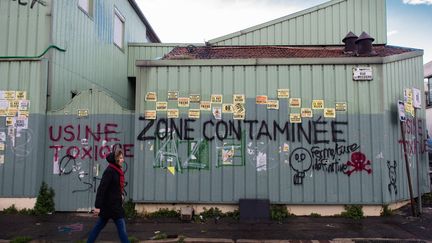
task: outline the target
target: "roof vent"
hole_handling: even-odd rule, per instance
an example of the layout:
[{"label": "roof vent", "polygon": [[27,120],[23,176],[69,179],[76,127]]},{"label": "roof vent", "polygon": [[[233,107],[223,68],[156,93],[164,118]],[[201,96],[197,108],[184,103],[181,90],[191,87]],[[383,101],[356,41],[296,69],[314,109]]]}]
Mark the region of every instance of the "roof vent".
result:
[{"label": "roof vent", "polygon": [[356,41],[358,37],[352,32],[351,31],[344,37],[345,38],[341,41],[345,43],[344,53],[347,54],[355,54],[357,50],[357,47],[355,41]]},{"label": "roof vent", "polygon": [[357,52],[359,56],[370,56],[377,55],[375,51],[373,49],[372,42],[375,40],[370,35],[365,32],[362,32],[362,33],[359,37],[355,42],[357,45],[358,52]]}]

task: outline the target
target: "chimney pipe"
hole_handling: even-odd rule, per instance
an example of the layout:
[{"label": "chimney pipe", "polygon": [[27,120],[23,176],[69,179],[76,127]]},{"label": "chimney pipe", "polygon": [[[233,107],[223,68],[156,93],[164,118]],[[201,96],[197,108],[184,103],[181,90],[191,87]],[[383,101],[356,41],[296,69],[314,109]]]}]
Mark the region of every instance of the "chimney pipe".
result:
[{"label": "chimney pipe", "polygon": [[345,43],[345,47],[343,52],[346,54],[355,54],[357,50],[357,45],[356,47],[355,41],[356,41],[358,37],[352,32],[351,31],[344,37],[345,38],[341,41]]},{"label": "chimney pipe", "polygon": [[368,33],[364,32],[362,32],[362,33],[359,37],[355,42],[357,46],[357,55],[360,56],[372,56],[377,55],[373,48],[372,44],[374,40]]}]

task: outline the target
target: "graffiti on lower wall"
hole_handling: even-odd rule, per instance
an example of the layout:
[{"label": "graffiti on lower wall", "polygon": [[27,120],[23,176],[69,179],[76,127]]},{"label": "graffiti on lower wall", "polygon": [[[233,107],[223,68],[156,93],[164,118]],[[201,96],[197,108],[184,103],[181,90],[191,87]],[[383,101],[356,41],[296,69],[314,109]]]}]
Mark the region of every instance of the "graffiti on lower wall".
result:
[{"label": "graffiti on lower wall", "polygon": [[22,6],[25,6],[29,4],[30,2],[30,8],[32,8],[36,5],[34,4],[39,4],[43,6],[46,6],[47,5],[46,1],[42,0],[30,0],[32,1],[28,0],[11,0],[14,2],[18,1],[18,4]]},{"label": "graffiti on lower wall", "polygon": [[390,162],[392,161],[387,161],[388,173],[389,181],[388,185],[388,189],[389,193],[393,193],[392,192],[397,195],[398,194],[397,181],[397,172],[396,167],[397,169],[397,165],[396,161]]},{"label": "graffiti on lower wall", "polygon": [[405,140],[399,138],[398,142],[400,146],[400,151],[404,151],[403,146],[405,142],[406,152],[409,157],[413,156],[418,153],[423,154],[427,152],[427,145],[426,141],[427,141],[425,134],[423,133],[424,129],[424,119],[415,119],[411,117],[407,117],[405,122],[403,123],[405,134]]}]

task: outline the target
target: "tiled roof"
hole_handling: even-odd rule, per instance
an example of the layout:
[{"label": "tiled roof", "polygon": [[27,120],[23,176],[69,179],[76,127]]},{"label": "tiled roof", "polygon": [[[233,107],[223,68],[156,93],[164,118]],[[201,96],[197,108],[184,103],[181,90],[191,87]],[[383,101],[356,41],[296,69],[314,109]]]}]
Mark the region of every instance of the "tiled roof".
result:
[{"label": "tiled roof", "polygon": [[[195,59],[237,59],[260,58],[326,58],[349,57],[353,57],[353,54],[346,54],[343,52],[344,46],[308,46],[302,47],[280,46],[205,46],[197,47],[192,45],[187,47],[176,47],[169,53],[165,55],[163,59],[168,60]],[[372,47],[377,54],[372,56],[384,57],[414,51],[414,49],[381,45]]]}]

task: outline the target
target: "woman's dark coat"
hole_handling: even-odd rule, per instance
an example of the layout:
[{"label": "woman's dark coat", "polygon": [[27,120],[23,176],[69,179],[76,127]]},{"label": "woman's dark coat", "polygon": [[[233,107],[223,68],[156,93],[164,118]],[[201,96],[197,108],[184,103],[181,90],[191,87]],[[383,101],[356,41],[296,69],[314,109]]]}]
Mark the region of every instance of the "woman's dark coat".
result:
[{"label": "woman's dark coat", "polygon": [[[118,172],[114,169],[108,166],[105,170],[102,177],[100,184],[97,190],[96,200],[95,203],[95,207],[100,209],[99,216],[107,219],[111,218],[113,219],[124,218],[125,216],[124,210],[122,206],[122,193],[120,187],[120,176]],[[108,155],[107,160],[110,163],[116,166],[113,154],[112,153]]]}]

